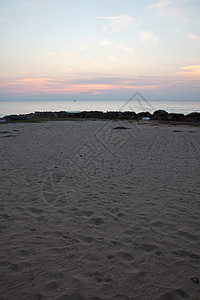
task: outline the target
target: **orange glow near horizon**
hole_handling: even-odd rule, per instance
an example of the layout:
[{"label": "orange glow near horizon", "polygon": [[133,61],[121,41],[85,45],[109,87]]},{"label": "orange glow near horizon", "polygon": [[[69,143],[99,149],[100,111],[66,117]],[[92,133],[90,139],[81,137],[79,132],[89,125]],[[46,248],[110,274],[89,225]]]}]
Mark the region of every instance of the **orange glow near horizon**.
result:
[{"label": "orange glow near horizon", "polygon": [[63,79],[59,80],[55,80],[54,78],[27,78],[18,80],[8,83],[0,84],[1,87],[8,88],[12,87],[12,91],[16,93],[55,93],[59,94],[70,93],[74,93],[91,92],[93,95],[102,94],[103,91],[108,91],[126,89],[131,89],[152,90],[159,89],[159,85],[131,85],[129,86],[122,83],[110,84],[87,84],[65,83]]},{"label": "orange glow near horizon", "polygon": [[[146,76],[140,76],[136,75],[131,78],[130,75],[124,78],[125,79],[112,77],[111,76],[111,83],[96,83],[98,81],[98,77],[83,77],[82,79],[84,83],[81,83],[81,79],[77,76],[70,78],[41,77],[33,77],[17,79],[14,79],[10,81],[5,81],[0,83],[0,89],[2,92],[9,93],[36,95],[43,94],[61,94],[72,95],[84,93],[88,93],[92,95],[102,95],[106,92],[111,92],[135,90],[152,91],[162,92],[163,89],[184,86],[189,83],[193,89],[198,90],[199,85],[200,65],[192,65],[190,66],[185,66],[180,68],[178,72],[169,76],[156,76],[152,77]],[[108,80],[109,82],[110,78],[108,77],[104,79],[100,78],[99,82]],[[90,82],[94,79],[95,83]],[[80,83],[76,83],[77,79]]]},{"label": "orange glow near horizon", "polygon": [[200,78],[200,65],[190,65],[192,66],[182,67],[181,70],[183,71],[179,71],[178,74],[178,75],[187,76]]}]

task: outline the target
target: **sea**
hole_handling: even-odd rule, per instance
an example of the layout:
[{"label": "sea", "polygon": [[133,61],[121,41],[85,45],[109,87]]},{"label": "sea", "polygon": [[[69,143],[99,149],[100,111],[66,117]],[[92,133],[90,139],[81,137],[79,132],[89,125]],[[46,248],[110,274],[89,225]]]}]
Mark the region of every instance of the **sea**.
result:
[{"label": "sea", "polygon": [[38,111],[65,111],[69,112],[92,111],[104,111],[102,112],[111,111],[135,111],[136,113],[140,112],[145,111],[153,112],[159,109],[165,110],[170,113],[180,113],[187,114],[193,112],[200,112],[200,100],[198,101],[184,100],[186,101],[170,100],[153,100],[149,101],[140,99],[141,100],[133,99],[135,100],[120,101],[122,100],[117,101],[111,100],[113,101],[93,100],[87,101],[83,100],[77,101],[70,100],[64,101],[49,101],[45,100],[41,101],[22,101],[18,100],[14,101],[0,101],[0,117],[13,114],[23,114],[32,113]]}]

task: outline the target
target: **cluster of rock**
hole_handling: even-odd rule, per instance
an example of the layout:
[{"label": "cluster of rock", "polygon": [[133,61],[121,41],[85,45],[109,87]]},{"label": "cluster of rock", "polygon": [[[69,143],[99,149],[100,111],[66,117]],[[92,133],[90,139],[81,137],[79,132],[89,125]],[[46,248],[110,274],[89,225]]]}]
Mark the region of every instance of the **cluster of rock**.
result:
[{"label": "cluster of rock", "polygon": [[149,112],[143,112],[137,113],[130,111],[121,112],[115,111],[102,112],[100,111],[94,111],[72,112],[67,112],[63,111],[57,112],[37,112],[28,114],[12,115],[5,116],[3,119],[7,121],[29,120],[50,119],[98,119],[102,120],[107,119],[116,120],[159,120],[166,121],[189,122],[200,122],[200,113],[196,112],[191,113],[186,115],[179,113],[169,113],[164,110],[157,110],[152,114]]}]

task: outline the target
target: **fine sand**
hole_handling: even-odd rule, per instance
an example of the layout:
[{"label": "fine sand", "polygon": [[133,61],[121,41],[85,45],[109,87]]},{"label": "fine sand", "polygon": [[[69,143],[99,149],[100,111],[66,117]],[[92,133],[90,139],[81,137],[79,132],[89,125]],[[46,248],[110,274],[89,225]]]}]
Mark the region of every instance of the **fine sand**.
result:
[{"label": "fine sand", "polygon": [[0,129],[0,184],[1,188],[0,205],[0,236],[1,240],[0,257],[0,299],[18,300],[29,299],[65,299],[69,300],[94,299],[113,299],[117,300],[136,299],[146,300],[153,299],[161,300],[200,299],[200,234],[200,128],[196,127],[153,123],[149,122],[131,123],[124,121],[67,121],[59,122],[1,124]]}]

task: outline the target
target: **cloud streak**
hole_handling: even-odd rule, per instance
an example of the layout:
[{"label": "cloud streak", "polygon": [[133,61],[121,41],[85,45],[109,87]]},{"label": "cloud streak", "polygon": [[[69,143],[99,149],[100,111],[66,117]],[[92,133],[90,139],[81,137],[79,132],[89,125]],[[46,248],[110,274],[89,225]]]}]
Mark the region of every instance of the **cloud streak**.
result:
[{"label": "cloud streak", "polygon": [[188,33],[190,34],[186,34],[185,37],[188,39],[193,40],[197,40],[195,41],[199,40],[198,36],[197,36],[193,33]]},{"label": "cloud streak", "polygon": [[178,74],[180,75],[189,76],[198,77],[200,80],[200,65],[192,65],[188,66],[182,67],[180,69],[183,71],[179,71]]},{"label": "cloud streak", "polygon": [[120,46],[114,46],[117,48],[124,51],[129,53],[133,55],[135,54],[135,50],[133,48]]},{"label": "cloud streak", "polygon": [[108,62],[117,62],[120,60],[116,57],[111,55],[105,55],[107,63]]},{"label": "cloud streak", "polygon": [[[133,18],[127,15],[119,15],[115,16],[109,16],[97,17],[95,18],[100,19],[108,21],[111,34],[112,33],[117,33],[122,31],[130,25],[133,20]],[[105,32],[107,31],[107,26],[104,22],[103,24],[101,24],[104,33]]]},{"label": "cloud streak", "polygon": [[[78,82],[77,84],[76,80],[71,80],[64,79],[56,80],[53,78],[26,78],[22,79],[9,82],[5,82],[0,84],[0,89],[4,91],[9,89],[9,92],[29,94],[66,94],[70,95],[83,93],[98,94],[102,94],[107,91],[107,92],[122,91],[133,89],[148,90],[155,90],[159,88],[159,83],[150,83],[140,81],[138,78],[129,82],[123,80],[119,78],[114,78],[110,81],[108,77],[108,83],[101,83],[102,79],[96,80],[96,84],[93,80],[88,80],[84,83]],[[103,81],[107,81],[104,78]]]},{"label": "cloud streak", "polygon": [[154,34],[149,30],[147,30],[142,32],[141,33],[141,41],[145,44],[157,44],[158,40],[158,36]]},{"label": "cloud streak", "polygon": [[105,40],[102,40],[98,43],[102,46],[109,46],[113,44],[114,43],[107,39],[103,39]]},{"label": "cloud streak", "polygon": [[175,0],[177,1],[171,0],[158,0],[156,4],[150,5],[147,9],[147,11],[155,11],[156,15],[163,18],[168,21],[171,20],[173,20],[178,21],[182,23],[186,23],[189,21],[187,17],[186,16],[186,11],[184,8],[184,4],[188,2],[188,0]]}]

